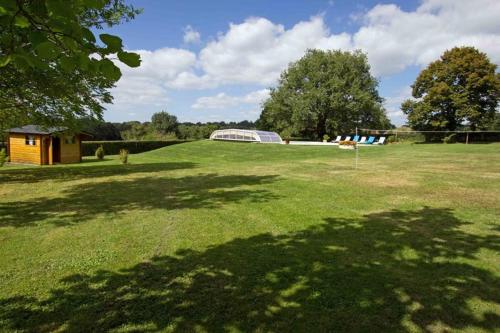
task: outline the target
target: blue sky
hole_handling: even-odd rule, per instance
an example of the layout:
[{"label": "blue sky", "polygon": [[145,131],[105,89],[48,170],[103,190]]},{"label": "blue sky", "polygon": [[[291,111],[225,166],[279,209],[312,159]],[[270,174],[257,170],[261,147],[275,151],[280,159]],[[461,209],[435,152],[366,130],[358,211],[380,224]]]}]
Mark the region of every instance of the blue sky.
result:
[{"label": "blue sky", "polygon": [[399,103],[410,95],[410,87],[420,69],[439,56],[446,49],[460,45],[473,45],[488,53],[494,62],[499,63],[500,25],[497,17],[500,12],[499,1],[491,0],[464,1],[460,0],[386,1],[311,0],[303,1],[189,1],[136,0],[128,2],[145,10],[137,19],[107,30],[122,37],[127,49],[140,52],[144,65],[137,69],[122,68],[123,76],[113,91],[115,103],[107,108],[104,116],[107,121],[149,120],[152,114],[163,109],[177,116],[180,121],[236,121],[245,119],[256,120],[260,113],[260,104],[267,96],[268,88],[275,85],[280,72],[292,61],[299,59],[307,48],[362,50],[367,53],[374,74],[380,81],[379,92],[386,100],[385,106],[391,119],[398,125],[406,121],[399,110]]}]

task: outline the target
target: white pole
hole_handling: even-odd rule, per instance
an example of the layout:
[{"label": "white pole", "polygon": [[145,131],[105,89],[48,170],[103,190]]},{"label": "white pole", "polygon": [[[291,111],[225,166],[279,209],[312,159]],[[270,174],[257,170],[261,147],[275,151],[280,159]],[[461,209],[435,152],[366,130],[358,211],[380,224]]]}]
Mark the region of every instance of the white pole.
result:
[{"label": "white pole", "polygon": [[[358,150],[359,150],[357,146],[357,143],[355,143],[356,158],[355,159],[355,169],[359,168],[358,167]],[[356,131],[356,137],[358,134],[358,128],[356,127],[355,133]]]}]

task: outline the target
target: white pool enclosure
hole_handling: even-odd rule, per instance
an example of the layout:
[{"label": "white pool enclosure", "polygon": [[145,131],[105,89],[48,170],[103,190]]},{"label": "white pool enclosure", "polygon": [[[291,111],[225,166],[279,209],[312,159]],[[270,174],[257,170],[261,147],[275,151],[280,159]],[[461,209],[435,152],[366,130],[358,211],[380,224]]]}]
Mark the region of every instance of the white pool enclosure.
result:
[{"label": "white pool enclosure", "polygon": [[277,133],[273,132],[254,130],[230,129],[224,129],[222,130],[217,130],[212,133],[210,137],[211,140],[220,140],[235,141],[248,142],[271,143],[282,143],[282,139]]}]

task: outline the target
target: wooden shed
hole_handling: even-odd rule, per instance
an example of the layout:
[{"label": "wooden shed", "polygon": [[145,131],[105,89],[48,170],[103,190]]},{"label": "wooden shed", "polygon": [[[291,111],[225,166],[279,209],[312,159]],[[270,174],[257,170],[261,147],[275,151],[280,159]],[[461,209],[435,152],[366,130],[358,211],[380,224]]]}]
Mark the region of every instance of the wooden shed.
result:
[{"label": "wooden shed", "polygon": [[35,125],[29,125],[8,130],[8,154],[11,163],[22,163],[44,165],[50,165],[58,163],[76,163],[81,162],[82,153],[81,144],[83,138],[91,136],[84,133],[71,134],[66,128],[60,127],[43,128]]}]

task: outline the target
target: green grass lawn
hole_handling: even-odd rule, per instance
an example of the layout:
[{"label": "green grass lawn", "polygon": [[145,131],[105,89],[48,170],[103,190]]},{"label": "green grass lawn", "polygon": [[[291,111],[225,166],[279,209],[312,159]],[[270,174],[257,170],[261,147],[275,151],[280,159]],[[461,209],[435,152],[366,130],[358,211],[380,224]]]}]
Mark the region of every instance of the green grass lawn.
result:
[{"label": "green grass lawn", "polygon": [[448,145],[404,144],[360,149],[358,170],[354,170],[354,153],[330,147],[267,145],[199,141],[130,156],[130,165],[121,165],[115,156],[103,161],[87,160],[83,164],[48,167],[7,166],[0,170],[0,331],[89,331],[309,332],[356,331],[369,332],[407,331],[412,332],[487,332],[500,331],[500,144],[478,145]]}]

